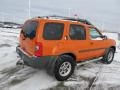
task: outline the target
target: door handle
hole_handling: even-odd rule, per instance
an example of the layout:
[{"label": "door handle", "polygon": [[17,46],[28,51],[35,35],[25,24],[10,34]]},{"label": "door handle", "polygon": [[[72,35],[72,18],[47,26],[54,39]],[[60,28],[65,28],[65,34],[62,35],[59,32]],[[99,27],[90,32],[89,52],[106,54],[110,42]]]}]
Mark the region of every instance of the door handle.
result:
[{"label": "door handle", "polygon": [[95,43],[91,42],[89,43],[92,45]]},{"label": "door handle", "polygon": [[65,35],[64,40],[68,40],[69,38],[70,37],[66,36]]}]

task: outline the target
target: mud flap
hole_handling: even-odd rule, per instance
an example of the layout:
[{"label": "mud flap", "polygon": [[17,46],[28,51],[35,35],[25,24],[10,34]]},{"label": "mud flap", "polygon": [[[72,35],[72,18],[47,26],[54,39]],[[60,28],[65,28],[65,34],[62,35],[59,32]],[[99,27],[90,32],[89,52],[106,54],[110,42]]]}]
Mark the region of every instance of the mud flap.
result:
[{"label": "mud flap", "polygon": [[50,58],[46,66],[47,73],[50,75],[54,76],[54,70],[56,61],[58,57],[57,55],[56,57],[52,57],[51,60]]}]

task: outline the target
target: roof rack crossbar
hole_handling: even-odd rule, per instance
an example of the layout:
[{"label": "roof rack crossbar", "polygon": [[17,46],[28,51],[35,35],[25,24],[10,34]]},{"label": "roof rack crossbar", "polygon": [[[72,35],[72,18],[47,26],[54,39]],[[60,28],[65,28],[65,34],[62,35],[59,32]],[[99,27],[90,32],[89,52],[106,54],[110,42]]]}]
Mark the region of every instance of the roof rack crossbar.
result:
[{"label": "roof rack crossbar", "polygon": [[49,16],[39,16],[36,18],[51,18],[49,17],[55,18],[59,18],[65,20],[77,21],[88,25],[94,25],[92,24],[88,21],[89,20],[77,18],[69,17],[61,16],[55,15],[51,15]]}]

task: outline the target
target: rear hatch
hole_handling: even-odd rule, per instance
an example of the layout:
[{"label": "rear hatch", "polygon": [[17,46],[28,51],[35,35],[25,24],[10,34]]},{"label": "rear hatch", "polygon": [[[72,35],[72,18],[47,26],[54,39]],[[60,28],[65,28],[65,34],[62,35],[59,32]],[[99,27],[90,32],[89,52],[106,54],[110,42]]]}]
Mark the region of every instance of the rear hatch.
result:
[{"label": "rear hatch", "polygon": [[20,46],[24,51],[30,55],[34,55],[35,51],[35,43],[36,33],[38,25],[38,21],[28,20],[30,21],[25,22],[25,24],[24,24],[20,34]]}]

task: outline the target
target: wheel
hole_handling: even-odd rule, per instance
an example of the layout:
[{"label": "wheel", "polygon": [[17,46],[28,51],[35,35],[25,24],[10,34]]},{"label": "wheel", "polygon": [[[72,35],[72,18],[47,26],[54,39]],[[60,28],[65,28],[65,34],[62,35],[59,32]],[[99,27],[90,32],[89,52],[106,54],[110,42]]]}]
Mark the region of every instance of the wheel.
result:
[{"label": "wheel", "polygon": [[108,49],[103,57],[102,62],[108,64],[109,64],[113,61],[115,50],[113,48],[109,48],[111,49]]},{"label": "wheel", "polygon": [[62,55],[61,57],[60,55],[56,61],[54,69],[54,74],[56,78],[58,81],[62,81],[66,80],[71,76],[74,71],[76,62],[75,61],[71,56],[67,55]]}]

